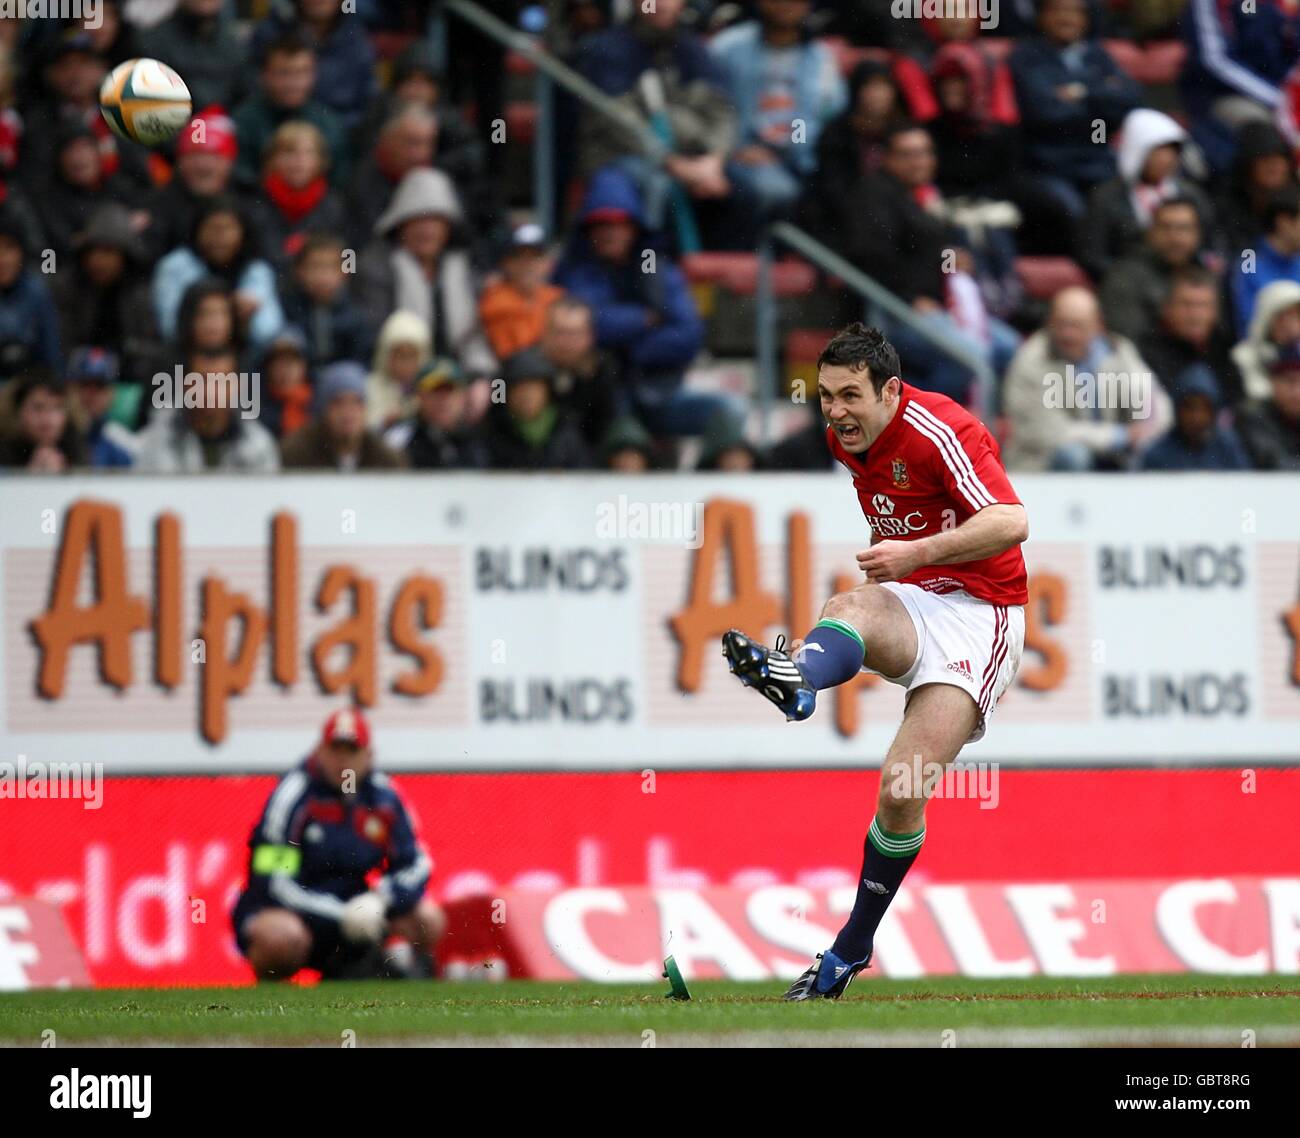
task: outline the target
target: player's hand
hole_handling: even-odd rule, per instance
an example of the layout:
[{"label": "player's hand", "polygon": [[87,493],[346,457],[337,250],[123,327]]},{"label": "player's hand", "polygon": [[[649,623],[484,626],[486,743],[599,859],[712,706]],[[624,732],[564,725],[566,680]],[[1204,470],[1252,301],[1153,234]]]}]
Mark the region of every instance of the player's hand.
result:
[{"label": "player's hand", "polygon": [[924,559],[917,547],[920,543],[911,541],[884,540],[857,554],[857,562],[870,583],[881,583],[900,580],[924,565]]},{"label": "player's hand", "polygon": [[345,939],[358,944],[377,944],[383,937],[387,929],[386,902],[379,893],[371,891],[358,895],[345,903],[340,920],[340,929]]}]

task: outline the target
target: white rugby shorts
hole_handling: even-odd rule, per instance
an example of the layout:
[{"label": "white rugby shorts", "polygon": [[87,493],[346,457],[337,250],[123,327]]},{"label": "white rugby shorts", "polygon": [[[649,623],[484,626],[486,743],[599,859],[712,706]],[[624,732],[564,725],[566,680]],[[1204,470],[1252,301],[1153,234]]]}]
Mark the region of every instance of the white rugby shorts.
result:
[{"label": "white rugby shorts", "polygon": [[888,582],[880,586],[893,592],[909,611],[917,635],[918,651],[912,666],[903,676],[891,677],[869,667],[863,668],[905,688],[909,694],[923,685],[940,683],[958,687],[968,692],[978,705],[980,718],[967,742],[975,742],[984,736],[988,718],[1018,672],[1023,650],[1025,627],[1024,606],[991,604],[960,590],[939,595],[912,584]]}]

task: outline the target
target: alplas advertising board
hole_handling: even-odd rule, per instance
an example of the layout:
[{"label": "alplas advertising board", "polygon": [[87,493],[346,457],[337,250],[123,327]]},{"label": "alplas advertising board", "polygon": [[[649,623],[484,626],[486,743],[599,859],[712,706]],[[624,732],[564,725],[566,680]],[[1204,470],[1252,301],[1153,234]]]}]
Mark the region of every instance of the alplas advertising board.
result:
[{"label": "alplas advertising board", "polygon": [[[829,474],[733,476],[372,476],[11,478],[0,482],[0,586],[4,623],[0,660],[0,763],[97,762],[108,774],[274,770],[307,749],[327,711],[350,701],[369,710],[384,763],[391,769],[560,769],[877,766],[902,712],[902,691],[870,674],[823,696],[812,720],[794,725],[727,673],[718,638],[730,626],[767,639],[804,634],[831,593],[862,582],[854,557],[870,535],[847,477]],[[964,760],[1006,764],[1294,762],[1300,759],[1300,477],[1194,475],[1023,477],[1015,480],[1030,515],[1025,659],[984,740],[966,749]]]}]

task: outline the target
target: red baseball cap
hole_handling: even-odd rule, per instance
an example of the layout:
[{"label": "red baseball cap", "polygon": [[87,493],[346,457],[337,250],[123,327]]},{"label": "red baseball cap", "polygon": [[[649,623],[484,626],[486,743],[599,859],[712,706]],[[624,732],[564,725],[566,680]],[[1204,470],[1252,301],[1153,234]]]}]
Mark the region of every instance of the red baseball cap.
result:
[{"label": "red baseball cap", "polygon": [[334,712],[327,718],[322,731],[322,743],[326,745],[337,743],[350,743],[361,749],[369,747],[371,737],[368,722],[359,710],[352,708],[342,708]]},{"label": "red baseball cap", "polygon": [[193,153],[215,153],[234,161],[238,152],[237,132],[233,121],[219,105],[213,105],[199,112],[182,131],[176,142],[175,151],[178,157]]}]

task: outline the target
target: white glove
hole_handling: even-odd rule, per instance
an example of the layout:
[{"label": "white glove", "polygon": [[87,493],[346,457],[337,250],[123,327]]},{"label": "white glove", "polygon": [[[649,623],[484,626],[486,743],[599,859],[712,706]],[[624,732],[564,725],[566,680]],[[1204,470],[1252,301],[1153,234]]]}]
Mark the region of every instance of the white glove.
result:
[{"label": "white glove", "polygon": [[343,936],[349,941],[355,943],[378,943],[384,935],[387,925],[386,914],[387,904],[379,894],[373,891],[358,895],[345,903],[340,920],[340,928]]}]

